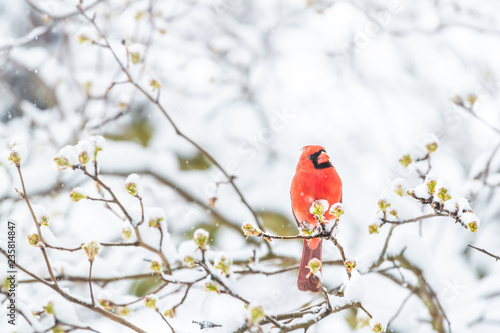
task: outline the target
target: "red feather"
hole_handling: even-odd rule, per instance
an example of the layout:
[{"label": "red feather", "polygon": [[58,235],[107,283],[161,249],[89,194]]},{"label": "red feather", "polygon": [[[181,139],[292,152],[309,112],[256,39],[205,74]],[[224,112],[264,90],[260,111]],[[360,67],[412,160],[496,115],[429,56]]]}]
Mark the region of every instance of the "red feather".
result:
[{"label": "red feather", "polygon": [[[335,169],[329,160],[329,157],[323,147],[315,145],[304,147],[291,186],[291,196],[292,208],[298,227],[302,222],[306,221],[313,225],[318,224],[314,217],[310,212],[310,207],[315,200],[324,199],[331,205],[342,201],[342,183],[340,178]],[[299,290],[317,292],[320,290],[320,283],[317,277],[311,275],[307,277],[309,270],[307,267],[309,261],[314,258],[322,260],[322,239],[316,238],[309,240],[304,240],[304,245],[297,283]],[[324,214],[326,219],[331,219],[332,217],[328,212]]]}]

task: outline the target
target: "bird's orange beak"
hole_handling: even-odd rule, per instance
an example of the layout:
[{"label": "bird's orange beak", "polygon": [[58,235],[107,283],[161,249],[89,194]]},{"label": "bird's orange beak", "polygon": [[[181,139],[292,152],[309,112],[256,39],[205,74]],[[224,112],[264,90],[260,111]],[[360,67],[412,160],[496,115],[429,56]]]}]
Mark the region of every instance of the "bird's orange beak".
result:
[{"label": "bird's orange beak", "polygon": [[321,153],[318,157],[317,162],[318,160],[318,164],[321,164],[329,161],[329,157],[325,152],[321,152]]}]

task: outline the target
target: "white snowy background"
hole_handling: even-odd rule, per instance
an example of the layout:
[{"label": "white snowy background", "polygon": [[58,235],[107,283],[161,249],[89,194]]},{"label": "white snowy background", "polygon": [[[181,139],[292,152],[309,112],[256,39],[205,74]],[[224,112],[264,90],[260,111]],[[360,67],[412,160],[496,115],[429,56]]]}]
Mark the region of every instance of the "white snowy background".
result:
[{"label": "white snowy background", "polygon": [[[171,1],[83,0],[83,6],[101,29],[121,62],[127,66],[135,82],[156,98],[151,79],[161,84],[159,102],[181,131],[209,152],[232,176],[251,207],[263,216],[265,224],[275,233],[295,234],[288,191],[302,147],[311,143],[324,146],[342,179],[344,210],[338,236],[349,258],[356,259],[360,275],[347,284],[346,296],[361,300],[370,313],[391,319],[410,292],[383,276],[365,271],[377,260],[391,226],[384,225],[377,236],[368,234],[368,226],[376,221],[381,194],[391,192],[393,181],[402,177],[411,188],[421,183],[412,167],[403,168],[397,160],[432,134],[439,139],[439,148],[432,156],[432,174],[454,192],[467,199],[482,223],[475,234],[448,218],[439,217],[395,228],[387,252],[397,254],[406,247],[405,254],[422,272],[439,299],[454,332],[500,332],[500,262],[467,246],[471,244],[500,256],[500,153],[493,152],[500,139],[500,69],[500,2],[492,0],[468,1],[431,1],[215,0]],[[8,161],[10,141],[25,146],[21,167],[31,204],[44,206],[50,216],[50,226],[42,231],[49,242],[75,248],[85,241],[119,242],[126,223],[98,201],[71,202],[69,194],[77,185],[97,197],[96,185],[77,170],[58,171],[52,159],[63,146],[103,134],[107,141],[98,158],[101,175],[135,219],[141,218],[139,202],[124,191],[125,180],[131,172],[141,175],[145,208],[159,207],[165,211],[163,251],[173,267],[181,266],[184,253],[178,249],[200,226],[210,231],[210,260],[223,251],[237,261],[266,254],[266,247],[247,242],[239,227],[254,218],[230,185],[214,183],[227,180],[216,167],[200,157],[199,151],[177,133],[160,110],[130,83],[117,84],[105,95],[110,84],[127,80],[109,50],[82,38],[105,44],[91,24],[76,10],[77,0],[0,1],[0,247],[5,248],[8,219],[18,221],[18,262],[41,277],[48,277],[40,250],[28,244],[27,236],[36,230],[25,202],[13,190],[21,187],[16,167]],[[1,295],[0,332],[44,332],[54,325],[51,315],[30,316],[52,301],[56,315],[64,323],[90,327],[100,332],[126,332],[123,326],[67,301],[42,284],[19,284],[17,300],[19,309],[29,316],[32,326],[19,315],[15,329],[7,324],[5,296]],[[209,321],[223,326],[206,332],[232,332],[245,323],[248,313],[242,302],[229,296],[205,292],[203,282],[194,285],[173,319],[168,319],[177,333],[201,331],[192,321]],[[267,315],[289,312],[323,301],[321,296],[297,291],[296,270],[271,276],[232,274],[234,288],[253,303],[262,305]],[[94,264],[93,277],[115,277],[150,272],[148,260],[159,260],[153,253],[132,247],[102,248]],[[433,332],[428,309],[419,297],[412,295],[387,330],[393,332]],[[71,253],[48,249],[55,274],[87,277],[88,261],[82,250]],[[141,301],[130,305],[126,319],[148,332],[169,332],[165,322]],[[333,314],[309,328],[308,332],[371,332],[370,325],[355,329],[351,310]],[[137,281],[123,280],[94,288],[94,295],[122,304],[137,299]],[[157,294],[161,312],[180,302],[185,290],[169,285]],[[323,282],[330,290],[347,281],[342,266],[324,266]],[[301,241],[272,241],[274,252],[300,259]],[[72,296],[89,301],[88,284],[60,281]],[[468,95],[478,96],[473,106],[475,116],[451,101],[458,95],[466,102]],[[157,245],[160,235],[145,224],[141,227],[145,241]],[[192,280],[204,275],[186,268],[173,275],[180,280]],[[270,272],[284,267],[278,261],[264,261],[254,266]],[[325,243],[324,260],[340,260],[336,247]],[[209,197],[218,197],[214,210],[226,220],[222,224],[208,209]],[[140,59],[134,64],[122,42]],[[415,276],[402,270],[409,283],[416,283]],[[400,215],[418,216],[419,206],[414,204],[417,214],[402,210]],[[2,255],[0,275],[7,271],[6,261]],[[491,156],[487,178],[482,177]]]}]

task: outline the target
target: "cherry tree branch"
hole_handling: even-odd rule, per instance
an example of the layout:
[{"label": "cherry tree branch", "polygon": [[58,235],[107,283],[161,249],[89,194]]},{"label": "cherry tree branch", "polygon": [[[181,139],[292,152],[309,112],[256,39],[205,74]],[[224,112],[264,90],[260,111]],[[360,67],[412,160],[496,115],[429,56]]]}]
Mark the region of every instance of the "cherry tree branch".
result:
[{"label": "cherry tree branch", "polygon": [[239,197],[241,201],[251,213],[260,229],[264,229],[260,218],[253,208],[251,207],[239,188],[235,183],[234,179],[235,177],[229,174],[213,156],[196,142],[180,130],[169,114],[157,98],[154,97],[135,81],[126,67],[123,65],[115,51],[111,46],[108,40],[102,32],[100,28],[95,21],[95,17],[91,18],[87,14],[80,3],[77,7],[84,18],[91,23],[104,42],[104,47],[110,50],[111,53],[116,62],[126,76],[129,82],[147,98],[151,102],[156,105],[161,112],[172,126],[176,134],[186,140],[196,148],[214,165],[221,171],[233,188]]},{"label": "cherry tree branch", "polygon": [[380,226],[382,226],[385,224],[389,224],[398,225],[412,223],[418,222],[422,220],[427,219],[434,217],[439,217],[448,216],[450,215],[442,215],[435,213],[431,214],[428,214],[421,216],[405,220],[399,221],[391,221],[384,218],[380,220],[382,221],[382,222]]},{"label": "cherry tree branch", "polygon": [[[429,199],[418,197],[414,192],[410,192],[409,195],[418,201],[423,204],[429,204],[434,211],[436,216],[451,217],[455,220],[455,223],[462,225],[465,229],[467,226],[460,218],[458,211],[452,211],[445,209],[443,204],[434,200],[434,198],[432,195]],[[430,218],[435,216],[428,215],[424,215],[425,218]],[[418,217],[417,220],[418,222]]]},{"label": "cherry tree branch", "polygon": [[[239,225],[225,217],[218,210],[211,206],[207,204],[186,190],[180,185],[160,174],[148,168],[144,169],[134,171],[144,176],[147,175],[153,177],[157,181],[166,186],[174,190],[177,195],[189,202],[196,204],[204,210],[209,212],[213,217],[215,221],[237,232],[241,235],[241,229]],[[120,176],[127,176],[131,173],[115,172],[110,172],[109,175]],[[103,174],[109,174],[105,171],[100,173]],[[249,239],[250,242],[255,242],[255,240]]]},{"label": "cherry tree branch", "polygon": [[39,241],[37,245],[40,249],[44,258],[45,263],[51,279],[54,285],[58,288],[56,279],[52,270],[50,262],[46,252],[45,245],[46,243],[44,239],[42,234],[40,225],[36,217],[30,202],[26,189],[23,176],[21,171],[21,167],[19,163],[16,163],[16,168],[17,168],[22,187],[23,192],[21,193],[16,189],[18,193],[25,201],[28,207],[33,220],[35,224]]},{"label": "cherry tree branch", "polygon": [[95,301],[93,293],[92,284],[92,272],[93,260],[89,260],[90,264],[89,271],[88,281],[90,292],[91,302],[91,306],[94,307],[95,305]]},{"label": "cherry tree branch", "polygon": [[474,110],[473,105],[471,106],[465,105],[462,99],[460,97],[460,99],[453,100],[455,104],[460,107],[471,115],[486,126],[498,134],[500,134],[500,128],[498,128],[494,126],[493,125],[477,115],[477,114]]},{"label": "cherry tree branch", "polygon": [[468,246],[478,251],[486,254],[496,259],[496,261],[499,261],[500,260],[500,256],[495,255],[483,249],[478,248],[470,244],[468,244]]},{"label": "cherry tree branch", "polygon": [[402,267],[412,272],[417,278],[419,282],[417,286],[413,286],[403,281],[401,281],[386,273],[379,273],[382,275],[388,277],[393,281],[415,293],[425,304],[428,304],[429,313],[432,319],[432,323],[435,330],[441,333],[445,333],[444,320],[447,322],[449,330],[447,331],[451,332],[451,324],[436,294],[424,276],[423,271],[418,267],[413,264],[402,254],[389,258],[399,262]]},{"label": "cherry tree branch", "polygon": [[171,325],[163,315],[157,308],[156,311],[162,319],[169,327],[170,328],[172,333],[175,333],[175,331],[173,327]]},{"label": "cherry tree branch", "polygon": [[[90,174],[87,170],[84,165],[73,165],[73,169],[78,169],[82,170],[85,175],[93,180],[102,187],[110,194],[112,198],[111,202],[117,205],[125,216],[129,222],[133,229],[137,240],[136,244],[141,247],[145,249],[158,255],[161,259],[166,269],[169,274],[171,271],[170,264],[161,249],[157,249],[149,245],[143,241],[138,227],[138,224],[134,225],[132,217],[128,213],[121,202],[118,199],[110,187],[105,184],[98,176],[98,174],[94,175]],[[144,209],[142,204],[142,200],[140,200],[142,215],[142,221],[144,221]]]},{"label": "cherry tree branch", "polygon": [[332,235],[331,240],[335,246],[336,246],[339,251],[341,257],[344,264],[344,268],[345,268],[348,279],[351,279],[351,272],[345,265],[347,259],[343,248],[335,237],[333,237]]},{"label": "cherry tree branch", "polygon": [[[26,269],[18,263],[16,262],[13,264],[22,271],[36,280],[41,283],[55,291],[67,300],[73,303],[84,307],[101,315],[133,330],[140,333],[146,333],[146,332],[133,324],[129,322],[125,319],[118,316],[100,307],[94,306],[74,297],[69,294],[65,292],[57,286],[39,277],[35,274]],[[0,253],[8,258],[7,252],[0,247]]]},{"label": "cherry tree branch", "polygon": [[[202,250],[203,258],[203,260],[196,263],[198,264],[205,270],[207,274],[211,276],[211,278],[222,286],[228,294],[241,301],[246,305],[250,305],[250,302],[238,294],[230,288],[227,284],[225,280],[218,275],[213,273],[215,272],[210,267],[210,263],[206,261],[205,256],[204,254],[205,250]],[[280,328],[281,326],[279,323],[269,316],[265,314],[265,317],[277,327]]]}]

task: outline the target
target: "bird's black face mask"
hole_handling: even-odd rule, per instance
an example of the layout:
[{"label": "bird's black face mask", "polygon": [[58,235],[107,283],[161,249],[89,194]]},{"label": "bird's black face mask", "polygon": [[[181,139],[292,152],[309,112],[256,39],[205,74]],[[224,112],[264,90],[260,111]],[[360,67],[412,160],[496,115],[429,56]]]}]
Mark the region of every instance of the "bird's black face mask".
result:
[{"label": "bird's black face mask", "polygon": [[313,154],[309,155],[309,158],[312,162],[316,170],[317,169],[322,169],[326,168],[333,167],[333,166],[330,161],[325,162],[321,163],[318,163],[318,158],[321,153],[326,153],[326,151],[322,149]]}]

